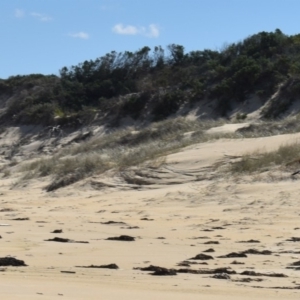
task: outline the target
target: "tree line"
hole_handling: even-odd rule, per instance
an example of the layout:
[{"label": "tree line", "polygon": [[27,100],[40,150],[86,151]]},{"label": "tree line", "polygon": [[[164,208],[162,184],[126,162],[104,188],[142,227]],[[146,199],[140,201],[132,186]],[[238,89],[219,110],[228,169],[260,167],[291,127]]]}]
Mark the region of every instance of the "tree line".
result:
[{"label": "tree line", "polygon": [[[14,76],[4,80],[0,80],[0,92],[8,95],[19,94],[10,104],[3,118],[10,118],[17,122],[30,123],[51,123],[55,118],[79,114],[84,111],[103,110],[120,102],[120,98],[125,97],[122,106],[123,111],[137,118],[150,99],[153,103],[152,110],[154,120],[163,118],[176,111],[183,102],[193,102],[205,99],[217,99],[220,108],[225,114],[232,100],[242,102],[251,94],[256,94],[260,97],[269,97],[280,83],[292,77],[297,78],[300,73],[300,34],[289,36],[277,29],[273,32],[261,32],[248,37],[241,41],[228,45],[219,51],[215,51],[207,49],[196,51],[186,52],[183,45],[171,44],[164,49],[160,46],[156,46],[153,50],[146,46],[134,52],[127,51],[123,52],[113,51],[93,60],[86,61],[74,66],[61,68],[58,76],[46,76],[39,74],[34,74],[26,76]],[[290,98],[300,96],[300,83],[292,86],[289,91]]]}]

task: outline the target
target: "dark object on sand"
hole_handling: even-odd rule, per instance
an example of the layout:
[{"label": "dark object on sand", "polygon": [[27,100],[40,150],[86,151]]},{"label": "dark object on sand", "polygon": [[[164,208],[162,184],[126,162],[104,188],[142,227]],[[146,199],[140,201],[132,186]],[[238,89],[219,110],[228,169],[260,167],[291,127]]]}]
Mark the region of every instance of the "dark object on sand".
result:
[{"label": "dark object on sand", "polygon": [[74,271],[59,271],[62,273],[73,274],[77,273]]},{"label": "dark object on sand", "polygon": [[175,269],[169,269],[157,266],[150,265],[149,267],[142,268],[138,268],[139,270],[144,271],[149,271],[154,272],[150,274],[152,275],[155,276],[172,276],[177,275],[177,273]]},{"label": "dark object on sand", "polygon": [[292,237],[289,239],[285,241],[299,242],[300,240],[300,238],[298,237]]},{"label": "dark object on sand", "polygon": [[101,222],[101,224],[110,225],[114,224],[119,225],[117,224],[122,225],[126,225],[126,223],[125,222],[121,222],[120,220],[120,222],[116,221],[108,221],[106,222]]},{"label": "dark object on sand", "polygon": [[272,252],[268,250],[264,250],[260,251],[255,249],[249,249],[247,250],[242,252],[242,253],[247,254],[262,255],[271,255],[272,253]]},{"label": "dark object on sand", "polygon": [[257,240],[249,239],[251,240],[243,241],[239,241],[236,243],[261,243],[259,242],[261,241]]},{"label": "dark object on sand", "polygon": [[54,231],[50,233],[57,233],[55,234],[61,233],[64,231],[60,229],[56,229],[58,230],[54,230]]},{"label": "dark object on sand", "polygon": [[240,258],[247,257],[247,255],[245,253],[241,252],[234,252],[221,256],[217,257],[219,258]]},{"label": "dark object on sand", "polygon": [[65,238],[55,237],[52,239],[44,240],[47,241],[59,242],[64,243],[90,243],[86,241],[76,241]]},{"label": "dark object on sand", "polygon": [[109,240],[124,241],[135,241],[135,238],[130,236],[124,235],[122,235],[118,237],[110,237],[105,240]]},{"label": "dark object on sand", "polygon": [[245,264],[246,263],[235,261],[234,261],[230,264],[239,265]]},{"label": "dark object on sand", "polygon": [[98,265],[82,266],[77,266],[75,267],[82,268],[99,268],[114,269],[119,269],[119,268],[116,264],[112,263],[114,264],[103,265],[99,265],[98,267]]},{"label": "dark object on sand", "polygon": [[229,280],[231,279],[230,275],[229,275],[226,273],[218,273],[214,275],[210,278],[221,279]]},{"label": "dark object on sand", "polygon": [[235,271],[230,268],[218,268],[214,269],[201,269],[197,270],[185,269],[177,269],[176,272],[181,273],[201,274],[236,274],[236,271]]},{"label": "dark object on sand", "polygon": [[205,253],[211,253],[216,251],[212,248],[210,248],[202,252]]},{"label": "dark object on sand", "polygon": [[158,268],[155,272],[150,275],[157,276],[172,276],[177,275],[176,271],[173,269],[162,268]]},{"label": "dark object on sand", "polygon": [[241,275],[254,276],[259,276],[276,277],[288,277],[287,275],[280,273],[260,273],[253,271],[243,271],[243,272],[239,274]]},{"label": "dark object on sand", "polygon": [[300,261],[297,261],[295,262],[289,265],[292,266],[300,266]]},{"label": "dark object on sand", "polygon": [[201,254],[196,255],[195,257],[189,259],[198,260],[210,260],[214,259],[212,256],[201,253]]},{"label": "dark object on sand", "polygon": [[209,244],[221,244],[217,241],[210,241],[203,243],[206,244],[208,245]]},{"label": "dark object on sand", "polygon": [[3,257],[5,258],[0,258],[0,266],[27,266],[24,261],[16,259],[17,258],[9,257]]}]

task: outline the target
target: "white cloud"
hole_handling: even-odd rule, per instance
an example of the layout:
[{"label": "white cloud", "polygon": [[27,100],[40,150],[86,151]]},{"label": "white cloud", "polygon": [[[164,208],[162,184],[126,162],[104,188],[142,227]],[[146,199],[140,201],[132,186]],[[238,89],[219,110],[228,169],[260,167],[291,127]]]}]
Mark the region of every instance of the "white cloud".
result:
[{"label": "white cloud", "polygon": [[124,35],[141,35],[146,36],[152,38],[157,38],[159,35],[159,28],[158,26],[154,24],[150,24],[147,28],[142,26],[139,27],[131,25],[126,25],[126,26],[121,23],[117,24],[112,28],[112,30],[113,32],[117,34]]},{"label": "white cloud", "polygon": [[89,34],[85,32],[81,31],[76,33],[70,34],[68,35],[72,37],[74,38],[87,39],[88,39],[90,38]]},{"label": "white cloud", "polygon": [[127,35],[134,35],[139,34],[139,33],[141,29],[138,28],[134,26],[130,25],[124,26],[124,25],[120,23],[121,24],[116,24],[112,29],[116,34]]},{"label": "white cloud", "polygon": [[47,22],[52,20],[52,18],[44,14],[33,12],[30,14],[33,18],[34,17],[38,19],[38,20],[43,22]]},{"label": "white cloud", "polygon": [[150,24],[149,27],[149,29],[147,35],[148,37],[155,38],[159,37],[160,31],[159,33],[159,28],[158,26],[154,24]]},{"label": "white cloud", "polygon": [[25,16],[25,12],[24,11],[20,9],[16,9],[14,14],[16,18],[21,18]]}]

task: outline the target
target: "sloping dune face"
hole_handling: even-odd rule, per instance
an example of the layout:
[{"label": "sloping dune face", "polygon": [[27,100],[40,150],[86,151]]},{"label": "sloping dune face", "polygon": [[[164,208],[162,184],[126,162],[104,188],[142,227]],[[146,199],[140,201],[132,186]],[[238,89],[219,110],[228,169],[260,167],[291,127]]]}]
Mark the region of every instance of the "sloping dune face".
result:
[{"label": "sloping dune face", "polygon": [[300,136],[296,134],[252,139],[224,139],[190,146],[177,153],[168,155],[163,163],[156,167],[135,167],[119,173],[111,172],[96,176],[50,193],[45,192],[46,180],[36,179],[27,185],[11,189],[13,179],[3,179],[1,187],[0,217],[1,253],[0,265],[1,287],[0,295],[4,299],[55,299],[61,297],[66,299],[194,299],[199,297],[210,300],[225,299],[299,299],[300,229],[298,206],[299,198],[299,181],[287,172],[279,169],[273,174],[234,174],[223,171],[243,154],[258,150],[262,152],[275,150],[279,147],[296,141]]}]

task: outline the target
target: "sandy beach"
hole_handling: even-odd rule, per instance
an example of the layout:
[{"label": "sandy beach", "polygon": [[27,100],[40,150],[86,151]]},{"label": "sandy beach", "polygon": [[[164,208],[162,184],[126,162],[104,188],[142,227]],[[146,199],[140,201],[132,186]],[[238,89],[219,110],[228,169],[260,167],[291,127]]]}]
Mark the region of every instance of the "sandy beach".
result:
[{"label": "sandy beach", "polygon": [[[299,299],[300,282],[298,268],[291,266],[300,260],[300,223],[297,209],[299,198],[299,183],[297,179],[283,174],[261,179],[256,176],[212,176],[212,166],[217,163],[227,164],[231,157],[257,150],[268,151],[276,149],[280,146],[298,140],[300,134],[251,139],[226,139],[193,145],[166,157],[165,163],[155,169],[141,170],[148,173],[151,183],[141,186],[121,182],[117,174],[107,173],[93,177],[48,194],[43,188],[47,183],[47,179],[36,179],[12,188],[13,178],[3,179],[0,189],[1,197],[0,213],[1,257],[9,256],[23,261],[27,266],[1,266],[1,296],[5,299],[53,299],[61,297],[65,299],[145,299],[216,299]],[[169,276],[154,276],[153,272],[140,270],[151,265],[172,270],[176,273]],[[94,268],[115,263],[119,269]],[[117,240],[122,236],[132,237],[132,241]]]}]

